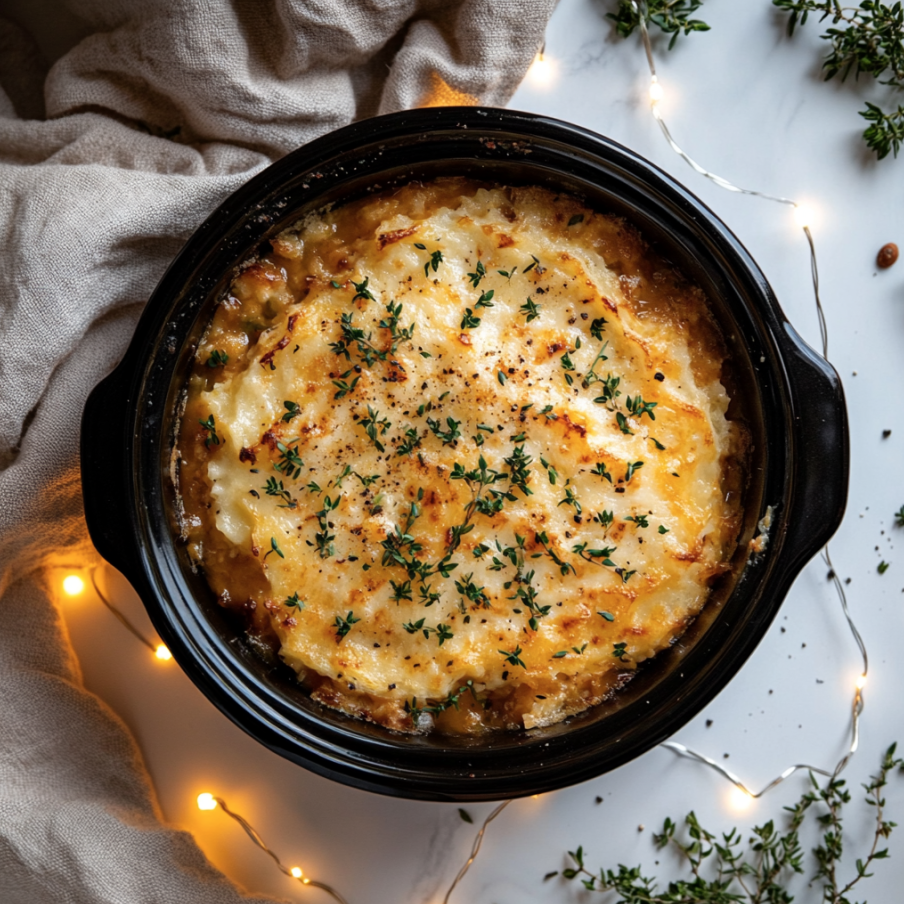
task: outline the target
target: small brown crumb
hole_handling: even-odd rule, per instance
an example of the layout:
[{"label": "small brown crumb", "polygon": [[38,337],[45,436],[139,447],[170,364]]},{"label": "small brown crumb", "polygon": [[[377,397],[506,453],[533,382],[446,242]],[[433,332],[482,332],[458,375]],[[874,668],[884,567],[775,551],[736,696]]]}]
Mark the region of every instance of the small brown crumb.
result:
[{"label": "small brown crumb", "polygon": [[876,261],[878,268],[886,269],[895,264],[899,255],[899,251],[898,246],[894,243],[887,243],[882,247],[878,253]]},{"label": "small brown crumb", "polygon": [[603,798],[600,796],[596,796],[595,801],[597,805],[601,804],[603,802]]},{"label": "small brown crumb", "polygon": [[882,437],[883,439],[887,439],[892,434],[892,430],[890,429],[886,429],[882,431]]},{"label": "small brown crumb", "polygon": [[707,719],[705,724],[707,728],[711,727],[713,724],[713,720],[711,719]]},{"label": "small brown crumb", "polygon": [[665,379],[665,375],[660,372],[658,372],[654,374],[654,379],[662,383]]}]

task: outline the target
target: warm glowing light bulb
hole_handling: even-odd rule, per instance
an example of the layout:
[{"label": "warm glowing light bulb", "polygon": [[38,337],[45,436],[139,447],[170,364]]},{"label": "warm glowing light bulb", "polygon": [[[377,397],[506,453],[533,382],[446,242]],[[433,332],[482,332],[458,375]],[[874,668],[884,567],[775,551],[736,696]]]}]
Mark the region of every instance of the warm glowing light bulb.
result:
[{"label": "warm glowing light bulb", "polygon": [[555,77],[556,69],[555,63],[551,60],[542,51],[537,54],[527,73],[527,80],[536,87],[544,88],[549,86],[553,81]]},{"label": "warm glowing light bulb", "polygon": [[198,796],[197,801],[198,808],[202,810],[214,810],[217,806],[217,802],[213,795],[209,793],[203,793]]},{"label": "warm glowing light bulb", "polygon": [[867,674],[861,674],[857,679],[855,685],[858,690],[862,690],[865,686],[867,679]]},{"label": "warm glowing light bulb", "polygon": [[664,95],[664,91],[662,86],[658,81],[657,77],[653,75],[649,90],[649,96],[652,104],[655,105],[661,101]]},{"label": "warm glowing light bulb", "polygon": [[298,867],[294,867],[289,870],[293,878],[298,879],[302,877],[303,873],[302,869]]},{"label": "warm glowing light bulb", "polygon": [[75,574],[70,574],[63,579],[62,586],[64,591],[67,595],[76,596],[82,593],[85,588],[84,580],[79,576]]},{"label": "warm glowing light bulb", "polygon": [[805,228],[812,224],[812,211],[804,205],[796,204],[794,206],[794,213],[796,221],[800,227]]},{"label": "warm glowing light bulb", "polygon": [[166,646],[160,643],[156,648],[155,653],[155,657],[162,661],[167,661],[172,659],[172,654]]},{"label": "warm glowing light bulb", "polygon": [[306,877],[301,880],[303,884],[307,885],[308,884],[310,883],[310,879],[309,879]]},{"label": "warm glowing light bulb", "polygon": [[747,809],[752,803],[754,799],[752,795],[747,791],[734,785],[730,792],[729,799],[729,803],[732,809],[736,811],[742,811]]}]

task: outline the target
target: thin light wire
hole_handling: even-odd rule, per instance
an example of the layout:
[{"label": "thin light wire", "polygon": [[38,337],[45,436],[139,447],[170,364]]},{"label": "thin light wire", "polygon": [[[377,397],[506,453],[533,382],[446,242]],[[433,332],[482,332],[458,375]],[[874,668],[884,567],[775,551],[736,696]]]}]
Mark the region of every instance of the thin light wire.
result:
[{"label": "thin light wire", "polygon": [[[851,708],[850,743],[846,752],[831,771],[804,764],[790,766],[758,792],[753,793],[738,776],[715,760],[674,741],[665,742],[661,746],[701,763],[716,771],[745,793],[754,798],[759,798],[799,770],[804,769],[825,776],[837,777],[844,769],[859,747],[860,719],[864,706],[863,685],[868,674],[868,657],[866,647],[850,613],[843,585],[832,564],[828,543],[822,551],[822,557],[828,568],[838,595],[846,621],[859,650],[862,661],[862,673],[856,686]],[[800,205],[795,200],[740,187],[703,167],[688,155],[675,141],[663,117],[656,97],[651,94],[651,110],[670,147],[696,172],[725,190],[758,197],[798,209]],[[809,225],[805,223],[801,225],[809,246],[813,290],[820,331],[822,355],[828,361],[828,334],[825,316],[819,292],[819,276],[815,244]],[[646,22],[647,7],[645,0],[631,0],[632,7],[638,16],[641,38],[650,71],[651,85],[659,85],[650,37]]]},{"label": "thin light wire", "polygon": [[[861,654],[862,664],[861,682],[857,684],[851,706],[850,741],[848,749],[832,771],[806,764],[796,764],[787,768],[758,792],[751,791],[741,778],[717,761],[678,742],[669,741],[659,745],[683,757],[691,759],[714,770],[752,798],[759,799],[799,770],[804,770],[834,779],[843,771],[859,747],[860,719],[864,706],[862,684],[868,676],[868,657],[866,647],[850,613],[844,587],[832,563],[828,543],[820,553],[830,571],[848,626]],[[660,111],[657,101],[653,99],[651,106],[653,115],[671,149],[696,172],[725,190],[756,197],[799,209],[800,205],[792,199],[741,187],[701,166],[676,143]],[[812,282],[820,332],[822,355],[828,360],[828,331],[819,289],[819,276],[815,243],[808,223],[802,225],[809,246]],[[632,6],[639,19],[641,37],[651,77],[651,85],[659,85],[652,45],[646,23],[646,5],[643,1],[631,0]],[[447,904],[453,890],[474,861],[487,826],[510,801],[506,801],[493,811],[481,828],[470,857],[447,892],[443,904]]]},{"label": "thin light wire", "polygon": [[267,854],[271,858],[282,873],[304,885],[318,888],[324,891],[340,904],[348,904],[345,898],[340,895],[334,888],[327,884],[309,878],[302,875],[298,876],[292,874],[291,869],[285,866],[275,852],[269,848],[255,828],[242,816],[228,807],[225,801],[221,797],[213,796],[213,798],[226,814],[239,824],[254,844]]},{"label": "thin light wire", "polygon": [[97,568],[93,568],[90,572],[91,581],[97,595],[101,601],[113,614],[127,630],[149,649],[156,654],[158,648],[135,627],[122,611],[117,608],[106,596],[101,590],[96,579],[96,574]]},{"label": "thin light wire", "polygon": [[472,865],[478,854],[486,831],[488,826],[513,800],[506,800],[497,806],[484,821],[474,841],[470,855],[468,859],[459,872],[450,886],[443,900],[443,904],[448,904],[451,896],[455,888],[464,877]]}]

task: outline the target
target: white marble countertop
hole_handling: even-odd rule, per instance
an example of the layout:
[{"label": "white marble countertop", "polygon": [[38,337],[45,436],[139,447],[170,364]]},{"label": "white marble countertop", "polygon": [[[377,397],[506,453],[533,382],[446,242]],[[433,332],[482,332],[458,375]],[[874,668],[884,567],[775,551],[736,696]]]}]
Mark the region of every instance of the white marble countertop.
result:
[{"label": "white marble countertop", "polygon": [[[683,40],[669,53],[662,42],[657,59],[666,94],[661,107],[679,143],[708,168],[742,185],[798,199],[812,210],[830,338],[830,357],[844,380],[853,431],[849,509],[831,549],[871,656],[861,749],[845,776],[855,788],[877,767],[882,749],[904,735],[898,692],[904,683],[904,530],[893,527],[893,514],[904,502],[904,411],[900,360],[904,359],[904,264],[876,273],[875,252],[889,240],[904,245],[901,215],[904,160],[876,162],[862,147],[858,111],[871,89],[865,84],[823,85],[818,70],[824,49],[814,21],[791,40],[768,0],[705,4],[712,31]],[[249,889],[311,902],[329,900],[322,892],[291,883],[221,812],[200,813],[194,801],[201,790],[219,794],[250,820],[285,860],[338,887],[352,904],[424,904],[438,902],[466,857],[475,832],[451,806],[373,796],[317,777],[265,750],[220,715],[172,663],[162,666],[145,654],[91,594],[67,603],[67,619],[88,687],[105,699],[131,728],[142,747],[167,819],[190,830],[216,866]],[[590,865],[640,864],[665,880],[676,872],[674,858],[655,854],[650,833],[668,816],[679,818],[692,808],[715,831],[779,816],[805,785],[802,775],[742,810],[727,783],[709,770],[656,748],[627,766],[576,787],[512,804],[489,829],[482,854],[453,899],[460,904],[579,901],[579,889],[542,876],[565,865],[564,852],[583,843]],[[847,746],[850,698],[860,663],[823,564],[814,560],[795,582],[773,627],[738,675],[713,703],[679,733],[677,739],[726,762],[756,788],[794,762],[832,767]],[[668,148],[648,110],[646,65],[638,39],[616,40],[604,14],[615,5],[601,0],[563,0],[548,29],[546,79],[531,73],[510,107],[553,115],[610,136],[667,170],[705,201],[741,239],[764,270],[790,320],[814,346],[819,342],[805,238],[786,207],[723,191],[696,175]],[[892,861],[879,864],[860,896],[875,902],[898,900],[904,879],[903,828],[890,841]],[[115,600],[138,622],[150,629],[139,600],[121,577],[108,570],[103,575]],[[854,849],[871,834],[865,807],[852,807],[846,840]],[[904,780],[895,778],[888,791],[889,817],[904,823]],[[803,881],[795,901],[818,902],[822,895]],[[493,805],[467,807],[478,824]],[[883,576],[876,572],[881,558],[892,564]]]}]

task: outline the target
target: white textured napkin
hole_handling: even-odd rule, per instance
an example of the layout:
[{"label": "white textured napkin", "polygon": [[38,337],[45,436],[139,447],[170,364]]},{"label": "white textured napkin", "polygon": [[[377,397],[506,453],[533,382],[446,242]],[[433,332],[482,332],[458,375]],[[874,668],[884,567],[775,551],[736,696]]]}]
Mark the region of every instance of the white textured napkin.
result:
[{"label": "white textured napkin", "polygon": [[218,203],[267,163],[318,135],[362,117],[425,104],[478,103],[501,105],[509,99],[539,46],[555,0],[268,0],[70,0],[68,6],[91,34],[55,64],[46,76],[35,47],[20,29],[0,20],[0,903],[5,904],[144,904],[202,904],[248,900],[207,862],[190,835],[164,825],[140,753],[120,719],[85,689],[46,575],[51,564],[87,561],[92,555],[83,523],[77,453],[81,409],[92,386],[114,366],[125,349],[143,303],[184,240]]}]

